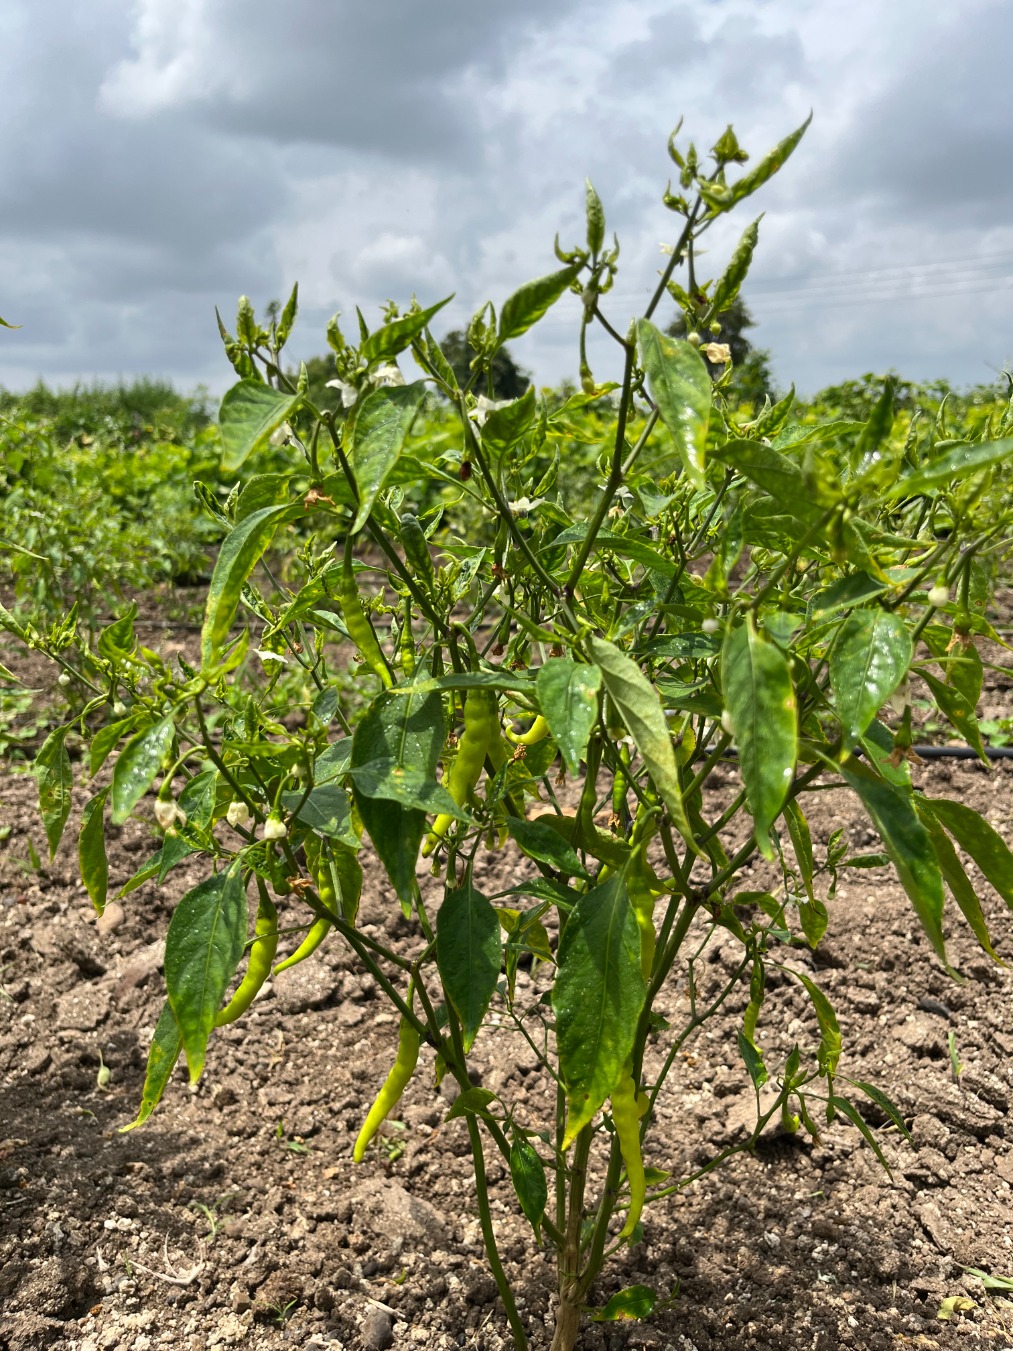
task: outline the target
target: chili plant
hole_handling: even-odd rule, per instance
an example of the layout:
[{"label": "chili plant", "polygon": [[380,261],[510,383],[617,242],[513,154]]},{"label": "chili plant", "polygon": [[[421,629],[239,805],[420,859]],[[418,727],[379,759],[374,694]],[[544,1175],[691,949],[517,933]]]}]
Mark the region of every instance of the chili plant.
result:
[{"label": "chili plant", "polygon": [[[240,378],[220,406],[225,470],[234,472],[279,434],[292,454],[291,470],[247,478],[221,511],[228,528],[208,591],[199,667],[170,668],[136,644],[129,612],[88,646],[69,629],[54,655],[95,689],[80,718],[50,735],[35,764],[50,849],[56,849],[70,808],[69,732],[84,730],[92,776],[119,747],[109,782],[86,803],[79,842],[82,876],[97,908],[106,900],[105,823],[122,824],[151,789],[164,843],[127,889],[198,854],[208,875],[178,903],[166,934],[166,998],[151,1047],[137,1126],[153,1111],[180,1055],[198,1080],[214,1027],[239,1014],[268,974],[293,910],[307,937],[275,974],[330,940],[347,944],[400,1018],[392,1067],[354,1145],[358,1161],[428,1048],[438,1075],[455,1079],[472,1152],[480,1231],[517,1347],[528,1338],[497,1249],[486,1177],[487,1150],[503,1155],[520,1209],[557,1263],[558,1295],[553,1351],[570,1349],[608,1256],[641,1236],[653,1206],[689,1180],[654,1168],[653,1122],[679,1049],[718,1008],[742,994],[738,1051],[757,1096],[757,1130],[691,1175],[750,1145],[774,1113],[792,1133],[842,1115],[883,1153],[855,1103],[864,1094],[904,1132],[901,1115],[875,1086],[844,1077],[840,1028],[825,993],[786,958],[794,945],[820,943],[837,869],[852,861],[837,831],[820,866],[805,808],[812,792],[837,785],[864,808],[941,964],[945,887],[987,954],[995,956],[986,918],[962,855],[1013,905],[1013,855],[993,829],[963,803],[924,796],[912,783],[909,678],[916,673],[942,717],[985,758],[976,719],[993,576],[1007,548],[1011,509],[1000,479],[1013,452],[1008,410],[972,440],[953,440],[941,424],[917,424],[896,440],[889,383],[865,421],[792,422],[793,394],[741,421],[723,398],[729,365],[720,322],[747,274],[760,224],[750,223],[720,276],[702,273],[700,239],[781,167],[804,133],[803,125],[751,168],[730,127],[707,156],[670,138],[678,184],[663,199],[682,225],[645,311],[631,324],[608,312],[620,256],[595,189],[586,185],[586,239],[557,253],[558,269],[475,314],[467,335],[477,357],[462,386],[430,331],[441,304],[386,309],[381,326],[346,338],[336,317],[327,328],[342,409],[322,412],[281,364],[298,296],[263,326],[245,298],[224,348]],[[498,352],[570,293],[578,298],[580,392],[550,406],[533,392],[499,405],[471,392]],[[556,1086],[554,1109],[535,1125],[468,1076],[474,1044],[491,1011],[532,1049]],[[242,614],[258,619],[261,653],[303,669],[316,694],[294,731],[235,679],[250,640]],[[819,1028],[819,1048],[769,1064],[756,1029],[771,967],[794,979]],[[410,955],[356,926],[364,847],[375,851],[414,936]],[[593,403],[601,484],[591,515],[574,515],[557,451]],[[698,995],[696,954],[715,932],[740,952],[729,982],[709,1004]],[[523,856],[530,879],[492,898],[475,884],[475,860],[488,848]],[[297,586],[261,590],[255,565],[297,532],[304,562]],[[615,341],[616,379],[601,381],[588,365],[586,331],[597,324]],[[456,410],[455,433],[427,442],[424,403],[434,389]],[[658,997],[675,983],[690,990],[690,1014],[681,1027],[656,1017]],[[613,1296],[600,1317],[649,1313],[655,1296],[640,1286]],[[361,654],[354,700],[334,677],[341,643]],[[673,299],[685,314],[687,341],[667,337],[655,320]],[[421,854],[444,882],[434,914],[416,877]],[[480,545],[454,534],[455,509],[489,523]],[[731,800],[714,791],[713,773],[733,756],[740,776]],[[743,869],[766,859],[767,890],[744,888]],[[410,354],[420,374],[407,384],[397,360]],[[534,982],[517,980],[521,961],[537,964]],[[250,940],[247,895],[258,898]]]}]

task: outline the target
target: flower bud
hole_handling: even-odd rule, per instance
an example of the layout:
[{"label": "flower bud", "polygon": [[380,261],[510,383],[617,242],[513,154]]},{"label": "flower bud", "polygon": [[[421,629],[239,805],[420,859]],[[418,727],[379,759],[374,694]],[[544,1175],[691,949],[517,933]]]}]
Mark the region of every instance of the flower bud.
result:
[{"label": "flower bud", "polygon": [[246,803],[240,800],[233,800],[228,806],[226,817],[228,824],[234,828],[249,829],[253,819],[252,814]]},{"label": "flower bud", "polygon": [[186,821],[186,815],[172,799],[165,799],[159,798],[155,803],[154,812],[157,823],[163,831],[168,831],[177,823],[183,825]]},{"label": "flower bud", "polygon": [[272,813],[267,819],[264,825],[263,832],[263,836],[264,840],[273,840],[285,838],[287,834],[287,828],[284,822],[277,816]]},{"label": "flower bud", "polygon": [[58,677],[58,684],[62,687],[66,687],[71,684],[72,676],[66,671],[61,671]]},{"label": "flower bud", "polygon": [[702,632],[706,634],[714,634],[718,632],[720,627],[720,623],[716,618],[708,617],[703,620],[701,626]]},{"label": "flower bud", "polygon": [[948,588],[943,582],[938,582],[928,591],[927,596],[928,603],[935,608],[940,608],[948,603],[950,597]]},{"label": "flower bud", "polygon": [[734,736],[734,729],[730,712],[728,709],[723,709],[721,716],[721,725],[724,731],[730,736]]}]

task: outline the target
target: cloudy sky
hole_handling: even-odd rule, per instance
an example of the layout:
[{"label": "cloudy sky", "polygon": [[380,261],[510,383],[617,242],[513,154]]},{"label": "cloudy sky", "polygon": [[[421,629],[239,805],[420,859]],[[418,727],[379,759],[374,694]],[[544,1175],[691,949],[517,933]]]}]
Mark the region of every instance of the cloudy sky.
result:
[{"label": "cloudy sky", "polygon": [[[1007,0],[696,0],[428,0],[45,0],[0,0],[0,69],[5,131],[0,146],[0,314],[22,328],[0,331],[0,385],[149,373],[220,391],[231,381],[213,322],[216,303],[229,321],[243,292],[260,308],[299,280],[304,309],[291,348],[295,357],[325,351],[324,325],[334,310],[376,318],[383,300],[432,302],[456,292],[436,331],[463,324],[487,298],[498,303],[523,281],[553,269],[552,238],[575,244],[583,237],[583,176],[592,177],[623,249],[610,315],[623,328],[649,294],[679,221],[660,202],[670,172],[666,136],[684,114],[684,137],[708,149],[729,120],[756,157],[814,111],[813,125],[789,165],[752,202],[766,216],[746,297],[779,379],[806,391],[871,370],[985,383],[1013,359],[1013,5]],[[576,374],[576,300],[568,295],[513,351],[544,385]],[[707,236],[716,274],[751,214],[748,206]],[[604,346],[592,355],[597,377],[608,378],[612,355]]]}]

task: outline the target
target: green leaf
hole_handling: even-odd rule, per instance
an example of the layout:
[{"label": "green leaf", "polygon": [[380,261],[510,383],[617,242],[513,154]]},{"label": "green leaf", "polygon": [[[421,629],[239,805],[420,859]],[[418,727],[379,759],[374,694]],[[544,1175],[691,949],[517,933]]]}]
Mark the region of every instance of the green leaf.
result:
[{"label": "green leaf", "polygon": [[812,597],[808,605],[809,619],[816,625],[841,609],[850,609],[882,593],[888,585],[860,571],[843,577]]},{"label": "green leaf", "polygon": [[437,964],[446,994],[461,1020],[465,1052],[470,1050],[496,987],[502,964],[502,942],[498,915],[485,896],[474,888],[469,877],[463,886],[447,891],[437,916]]},{"label": "green leaf", "polygon": [[369,393],[357,410],[348,458],[359,492],[359,501],[352,529],[353,533],[358,532],[368,520],[377,496],[385,485],[404,448],[408,435],[424,401],[426,390],[423,380],[409,385],[378,388]]},{"label": "green leaf", "polygon": [[790,515],[807,524],[818,515],[820,509],[813,499],[802,473],[794,462],[774,448],[752,440],[733,440],[714,452],[716,457],[756,485]]},{"label": "green leaf", "polygon": [[895,750],[893,733],[881,722],[875,719],[868,728],[861,741],[862,749],[868,757],[871,767],[890,784],[901,789],[909,789],[911,785],[910,763],[902,758],[895,764],[891,759]]},{"label": "green leaf", "polygon": [[552,993],[560,1071],[567,1098],[567,1128],[561,1147],[566,1150],[582,1128],[590,1122],[612,1090],[631,1049],[646,990],[641,971],[640,933],[622,873],[582,895],[569,918],[558,947],[558,969]]},{"label": "green leaf", "polygon": [[22,325],[11,324],[0,316],[0,326],[13,330],[20,328]]},{"label": "green leaf", "polygon": [[527,283],[509,297],[502,307],[499,320],[498,339],[500,345],[521,335],[540,319],[547,311],[568,289],[579,273],[580,263],[574,263],[556,272]]},{"label": "green leaf", "polygon": [[40,812],[43,818],[51,859],[55,856],[71,808],[72,774],[70,761],[65,744],[68,727],[59,727],[49,734],[34,760],[32,771],[37,781]]},{"label": "green leaf", "polygon": [[682,798],[677,766],[669,725],[658,693],[636,663],[611,643],[593,636],[588,640],[591,655],[601,671],[605,688],[630,734],[674,823],[692,850],[697,851]]},{"label": "green leaf", "polygon": [[1013,454],[1013,437],[994,442],[984,442],[973,445],[962,445],[951,450],[912,473],[898,479],[886,493],[886,499],[913,496],[926,493],[933,489],[947,486],[976,472],[1002,463]]},{"label": "green leaf", "polygon": [[981,1281],[986,1289],[995,1289],[1007,1291],[1013,1291],[1013,1278],[992,1275],[979,1268],[964,1265],[964,1270]]},{"label": "green leaf", "polygon": [[712,399],[712,384],[705,362],[695,347],[683,340],[668,337],[646,318],[637,321],[637,340],[651,395],[658,407],[662,420],[671,434],[688,477],[697,488],[704,487],[705,452]]},{"label": "green leaf", "polygon": [[848,1079],[848,1083],[857,1088],[879,1107],[889,1118],[908,1142],[913,1144],[912,1137],[898,1109],[886,1093],[875,1086],[863,1081]]},{"label": "green leaf", "polygon": [[338,784],[315,785],[306,796],[300,789],[282,793],[282,804],[285,810],[291,812],[299,809],[295,820],[321,835],[339,840],[355,848],[359,843],[351,824],[351,804],[345,791]]},{"label": "green leaf", "polygon": [[1013,910],[1013,855],[1003,839],[979,814],[960,802],[937,798],[918,798],[919,807],[931,813],[974,861],[989,883],[1002,897],[1009,907]]},{"label": "green leaf", "polygon": [[453,299],[452,295],[426,309],[411,313],[384,325],[369,336],[361,345],[359,351],[360,359],[370,365],[376,362],[389,361],[408,348],[416,337],[421,334],[435,315]]},{"label": "green leaf", "polygon": [[941,923],[944,900],[942,878],[929,835],[916,813],[909,793],[892,785],[853,759],[841,764],[831,764],[858,795],[878,832],[895,867],[899,878],[935,951],[945,963],[946,957]]},{"label": "green leaf", "polygon": [[945,683],[924,667],[920,665],[917,669],[919,675],[928,687],[934,698],[939,709],[986,765],[990,764],[983,745],[975,711],[961,692],[953,686]]},{"label": "green leaf", "polygon": [[182,1038],[170,1003],[167,999],[163,1005],[149,1050],[140,1108],[134,1121],[120,1128],[121,1134],[143,1125],[159,1102],[182,1049]]},{"label": "green leaf", "polygon": [[534,386],[530,384],[521,396],[502,407],[490,411],[480,431],[482,445],[495,456],[503,456],[520,442],[533,425],[536,411]]},{"label": "green leaf", "polygon": [[540,821],[529,821],[508,815],[505,821],[510,834],[525,854],[534,859],[569,875],[587,878],[587,874],[574,848],[566,842],[556,830]]},{"label": "green leaf", "polygon": [[892,1173],[880,1146],[874,1135],[865,1121],[851,1102],[836,1095],[831,1095],[828,1100],[827,1108],[828,1112],[838,1111],[858,1128],[863,1137],[873,1150],[887,1175],[892,1178]]},{"label": "green leaf", "polygon": [[113,749],[127,732],[134,728],[138,719],[138,714],[132,714],[127,717],[101,727],[92,738],[89,754],[89,771],[91,778],[97,774]]},{"label": "green leaf", "polygon": [[491,1090],[476,1086],[462,1092],[454,1101],[443,1120],[448,1121],[461,1118],[467,1115],[489,1116],[487,1109],[491,1103],[497,1099],[497,1094]]},{"label": "green leaf", "polygon": [[167,715],[158,722],[136,734],[127,744],[114,764],[111,791],[111,820],[114,825],[121,825],[130,815],[137,803],[150,788],[172,743],[175,730],[172,715]]},{"label": "green leaf", "polygon": [[[675,563],[658,552],[636,536],[622,535],[600,529],[594,538],[593,549],[599,553],[613,553],[639,564],[649,571],[655,571],[667,577],[674,576],[677,569]],[[547,552],[561,545],[581,542],[586,538],[588,527],[587,522],[581,522],[564,530],[543,546],[543,552]]]},{"label": "green leaf", "polygon": [[523,1214],[532,1226],[537,1241],[541,1242],[541,1225],[548,1198],[548,1190],[545,1169],[540,1157],[532,1145],[518,1134],[512,1141],[510,1153],[510,1163],[511,1179]]},{"label": "green leaf", "polygon": [[830,653],[829,673],[846,745],[849,749],[858,743],[883,704],[893,693],[906,675],[913,655],[913,647],[908,628],[901,616],[876,608],[854,612],[845,622]]},{"label": "green leaf", "polygon": [[749,620],[728,633],[722,650],[721,667],[722,691],[738,749],[740,767],[758,846],[767,858],[774,858],[769,831],[782,809],[794,774],[797,757],[797,706],[788,662],[782,650]]},{"label": "green leaf", "polygon": [[757,1091],[768,1081],[768,1074],[761,1051],[743,1030],[739,1029],[737,1036],[738,1049],[747,1069],[754,1087]]},{"label": "green leaf", "polygon": [[797,800],[791,799],[784,805],[784,816],[806,894],[811,903],[815,902],[813,879],[815,867],[811,835],[807,820],[802,809]]},{"label": "green leaf", "polygon": [[812,112],[803,124],[780,142],[748,172],[731,185],[710,184],[698,179],[697,189],[713,215],[728,211],[737,203],[753,193],[782,167],[802,138],[812,119]]},{"label": "green leaf", "polygon": [[792,968],[782,967],[781,969],[799,981],[807,991],[814,1010],[821,1035],[820,1045],[817,1052],[817,1057],[820,1073],[833,1077],[842,1051],[842,1043],[839,1025],[834,1011],[826,996],[812,980],[801,972]]},{"label": "green leaf", "polygon": [[83,811],[78,843],[79,863],[81,879],[96,910],[101,914],[105,905],[108,888],[108,864],[105,845],[104,820],[104,808],[109,789],[105,789],[89,800]]},{"label": "green leaf", "polygon": [[116,664],[131,656],[136,648],[136,639],[134,631],[134,622],[137,612],[137,605],[132,603],[124,614],[100,632],[97,642],[99,653],[108,660]]},{"label": "green leaf", "polygon": [[601,1309],[591,1314],[592,1321],[603,1322],[626,1320],[639,1320],[649,1317],[657,1302],[657,1296],[651,1288],[641,1284],[637,1284],[616,1292]]},{"label": "green leaf", "polygon": [[856,472],[858,476],[863,476],[871,472],[881,460],[880,447],[889,435],[894,421],[894,382],[889,378],[885,381],[883,391],[872,411],[861,433],[855,450]]},{"label": "green leaf", "polygon": [[[446,739],[446,725],[441,697],[437,691],[405,694],[391,690],[380,694],[361,718],[352,739],[351,767],[356,770],[381,759],[405,770],[435,780],[437,764]],[[371,797],[359,789],[353,778],[353,797],[365,828],[405,909],[408,914],[417,890],[415,870],[426,821],[425,811],[393,801]]]},{"label": "green leaf", "polygon": [[397,802],[407,807],[415,807],[429,814],[446,814],[457,820],[467,822],[471,820],[467,812],[455,802],[447,790],[433,779],[429,779],[421,769],[407,768],[392,760],[378,760],[347,770],[348,774],[360,793],[367,797]]},{"label": "green leaf", "polygon": [[291,417],[301,402],[301,395],[281,394],[260,381],[244,379],[230,388],[222,399],[219,420],[223,451],[222,466],[226,472],[233,472],[240,468],[248,456],[265,448],[274,432]]},{"label": "green leaf", "polygon": [[238,860],[227,870],[211,876],[184,895],[174,910],[167,933],[165,953],[165,977],[170,1006],[180,1031],[192,1084],[198,1080],[204,1067],[207,1043],[216,1013],[238,967],[245,948],[248,924],[246,892]]},{"label": "green leaf", "polygon": [[288,504],[282,503],[263,508],[247,517],[228,534],[221,545],[209,588],[201,640],[202,665],[206,672],[212,669],[221,661],[244,585],[273,537],[283,512],[293,510]]}]

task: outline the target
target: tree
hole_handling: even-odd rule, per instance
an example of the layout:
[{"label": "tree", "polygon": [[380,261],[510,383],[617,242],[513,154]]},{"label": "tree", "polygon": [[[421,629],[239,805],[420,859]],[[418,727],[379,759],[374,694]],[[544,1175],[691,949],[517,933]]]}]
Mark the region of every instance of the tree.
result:
[{"label": "tree", "polygon": [[[522,395],[531,383],[528,373],[517,366],[506,347],[499,349],[492,360],[492,390],[489,389],[485,371],[480,371],[472,386],[473,392],[497,399],[513,399]],[[440,346],[447,360],[453,369],[459,383],[463,386],[472,378],[471,362],[475,355],[475,349],[470,345],[464,332],[460,330],[452,330],[441,340]]]},{"label": "tree", "polygon": [[[754,348],[744,331],[755,326],[755,322],[742,297],[738,296],[718,318],[721,328],[718,335],[707,334],[708,340],[729,345],[734,370],[727,390],[733,399],[758,405],[767,397],[775,398],[775,389],[768,350]],[[680,311],[666,330],[670,336],[685,338],[687,334],[685,315]],[[713,378],[720,375],[721,367],[708,361],[708,369]]]}]

